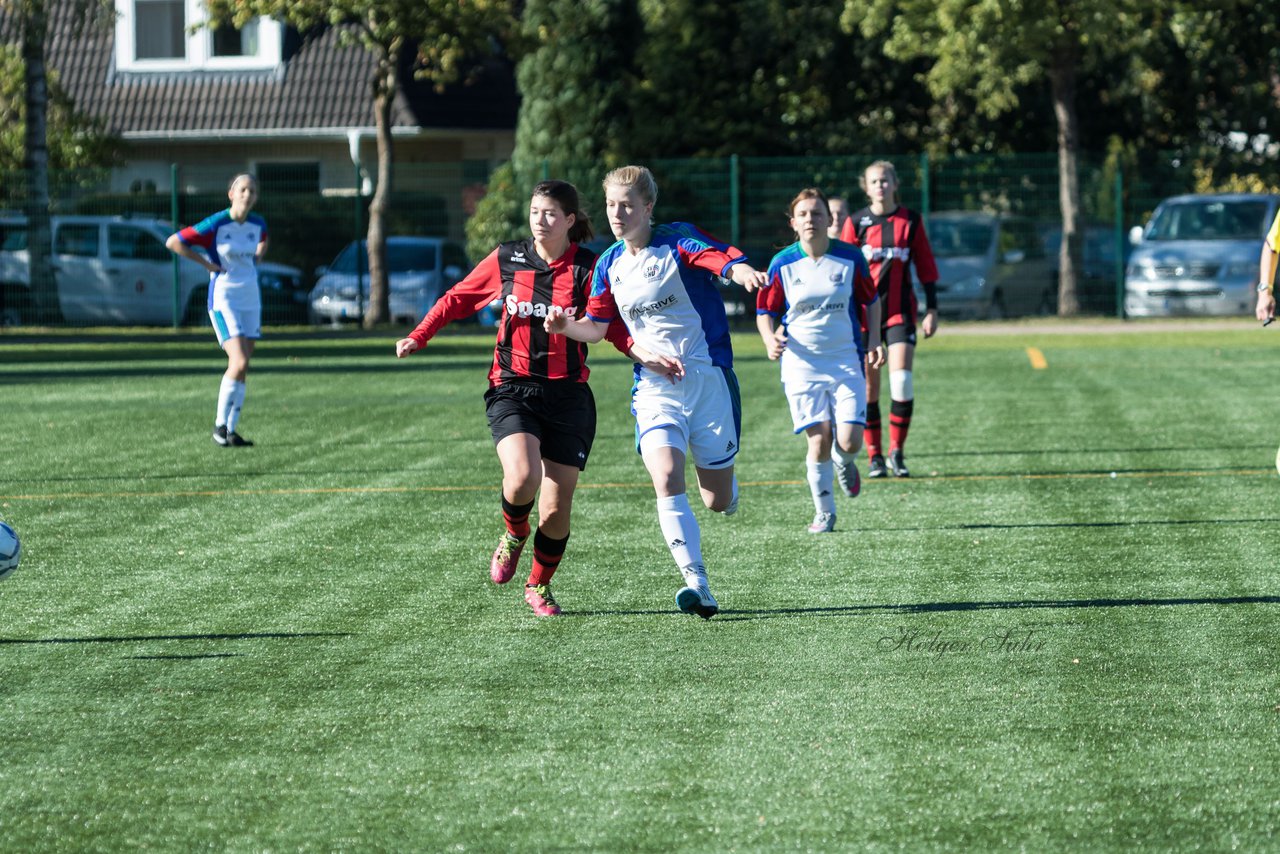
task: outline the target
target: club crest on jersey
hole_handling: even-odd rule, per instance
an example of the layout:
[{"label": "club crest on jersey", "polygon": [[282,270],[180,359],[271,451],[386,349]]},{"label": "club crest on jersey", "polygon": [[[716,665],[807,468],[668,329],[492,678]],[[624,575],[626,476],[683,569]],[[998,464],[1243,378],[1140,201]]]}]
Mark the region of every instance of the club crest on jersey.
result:
[{"label": "club crest on jersey", "polygon": [[643,268],[643,274],[646,279],[653,279],[658,277],[659,273],[659,264],[655,261]]}]

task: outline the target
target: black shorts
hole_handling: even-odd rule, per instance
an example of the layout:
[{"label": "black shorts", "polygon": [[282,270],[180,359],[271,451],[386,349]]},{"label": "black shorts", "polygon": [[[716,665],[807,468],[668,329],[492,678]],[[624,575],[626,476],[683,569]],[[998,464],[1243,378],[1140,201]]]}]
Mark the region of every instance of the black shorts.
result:
[{"label": "black shorts", "polygon": [[542,458],[560,464],[585,469],[592,445],[596,428],[596,411],[594,398],[588,384],[564,379],[557,381],[507,382],[491,388],[484,395],[489,426],[495,445],[507,436],[522,433],[533,435],[540,440]]},{"label": "black shorts", "polygon": [[906,342],[914,347],[917,343],[917,330],[914,324],[899,324],[893,326],[883,327],[882,332],[882,340],[887,346]]}]

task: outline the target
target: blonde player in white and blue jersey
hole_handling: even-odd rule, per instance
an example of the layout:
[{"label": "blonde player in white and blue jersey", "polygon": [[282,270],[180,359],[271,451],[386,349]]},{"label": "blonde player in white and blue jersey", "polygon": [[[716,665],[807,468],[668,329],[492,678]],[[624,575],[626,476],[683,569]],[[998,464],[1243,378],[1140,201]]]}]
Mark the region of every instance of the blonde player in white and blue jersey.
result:
[{"label": "blonde player in white and blue jersey", "polygon": [[710,619],[720,607],[710,591],[702,553],[700,529],[688,499],[685,472],[687,452],[692,455],[703,503],[711,510],[729,515],[737,510],[738,490],[733,471],[740,440],[741,409],[725,308],[713,276],[723,276],[753,292],[766,277],[746,263],[744,254],[687,223],[654,225],[651,218],[657,195],[657,184],[647,167],[627,166],[611,171],[604,179],[607,215],[617,242],[600,256],[595,269],[592,293],[584,316],[572,321],[560,312],[548,313],[546,330],[591,343],[603,338],[611,320],[621,317],[634,341],[630,353],[637,361],[632,397],[639,450],[655,488],[660,528],[686,585],[675,596],[679,610]]},{"label": "blonde player in white and blue jersey", "polygon": [[[876,368],[884,361],[880,343],[880,301],[866,261],[859,248],[828,237],[831,217],[828,201],[820,189],[803,189],[789,205],[789,223],[799,240],[776,254],[769,267],[767,285],[757,293],[757,326],[770,360],[781,360],[781,376],[796,432],[807,436],[807,474],[816,514],[808,530],[814,534],[834,531],[836,517],[833,478],[848,497],[857,497],[861,487],[855,459],[861,445],[867,405],[866,365]],[[868,341],[865,348],[861,332],[863,310],[867,316]]]},{"label": "blonde player in white and blue jersey", "polygon": [[[208,310],[219,344],[227,355],[228,363],[221,383],[212,438],[216,444],[226,447],[245,447],[254,445],[237,432],[246,391],[245,380],[255,341],[261,337],[261,301],[257,265],[266,252],[268,235],[265,219],[250,212],[258,197],[257,181],[251,174],[239,174],[231,180],[228,192],[230,207],[170,236],[165,245],[172,251],[209,269]],[[207,257],[193,250],[191,246],[201,246],[207,253]]]}]

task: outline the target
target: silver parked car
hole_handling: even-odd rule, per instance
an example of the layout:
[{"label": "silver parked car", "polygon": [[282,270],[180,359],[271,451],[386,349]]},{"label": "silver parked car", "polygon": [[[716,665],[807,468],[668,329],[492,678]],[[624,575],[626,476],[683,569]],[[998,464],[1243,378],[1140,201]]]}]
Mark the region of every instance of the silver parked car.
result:
[{"label": "silver parked car", "polygon": [[937,291],[939,313],[942,317],[980,319],[1052,312],[1056,305],[1057,291],[1055,262],[1045,251],[1045,245],[1035,221],[1024,217],[955,211],[933,213],[928,220],[927,231],[939,272]]},{"label": "silver parked car", "polygon": [[[437,237],[397,236],[387,238],[387,255],[390,320],[402,323],[417,323],[442,294],[460,280],[469,268],[464,250],[459,244]],[[344,247],[331,264],[316,270],[317,282],[311,293],[310,303],[312,320],[317,323],[361,320],[369,304],[369,273],[366,241],[354,241]]]},{"label": "silver parked car", "polygon": [[1280,197],[1268,194],[1212,194],[1179,196],[1164,200],[1155,210],[1146,228],[1134,234],[1135,245],[1127,265],[1125,281],[1125,314],[1131,317],[1187,315],[1228,315],[1251,314],[1255,305],[1261,243],[1273,220]]}]

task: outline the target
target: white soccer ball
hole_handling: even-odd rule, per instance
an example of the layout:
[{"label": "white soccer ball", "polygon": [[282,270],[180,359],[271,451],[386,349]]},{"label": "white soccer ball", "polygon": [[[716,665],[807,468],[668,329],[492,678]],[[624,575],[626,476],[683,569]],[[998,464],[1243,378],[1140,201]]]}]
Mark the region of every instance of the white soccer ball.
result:
[{"label": "white soccer ball", "polygon": [[17,532],[8,524],[0,521],[0,579],[6,578],[18,567],[21,553],[21,544]]}]

